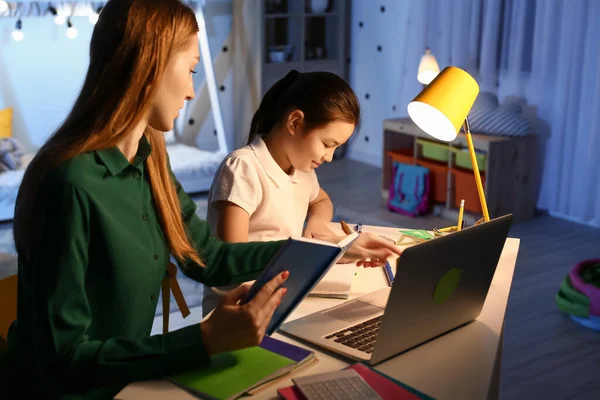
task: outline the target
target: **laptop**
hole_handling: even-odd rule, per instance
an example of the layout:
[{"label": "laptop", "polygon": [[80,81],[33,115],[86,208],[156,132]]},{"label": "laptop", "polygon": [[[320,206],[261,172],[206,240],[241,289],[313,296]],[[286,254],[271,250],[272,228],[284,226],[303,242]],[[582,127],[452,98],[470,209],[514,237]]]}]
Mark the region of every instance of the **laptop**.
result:
[{"label": "laptop", "polygon": [[376,364],[475,320],[481,312],[512,222],[512,215],[507,215],[475,226],[407,248],[397,262],[397,271],[392,288],[383,288],[339,305],[283,324],[279,330],[355,360]]}]

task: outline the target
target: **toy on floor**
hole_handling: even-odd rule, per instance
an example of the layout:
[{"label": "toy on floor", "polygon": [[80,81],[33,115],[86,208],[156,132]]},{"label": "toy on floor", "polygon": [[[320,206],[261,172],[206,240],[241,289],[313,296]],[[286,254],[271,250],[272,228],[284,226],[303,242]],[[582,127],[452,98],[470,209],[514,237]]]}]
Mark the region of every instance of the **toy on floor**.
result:
[{"label": "toy on floor", "polygon": [[600,332],[600,259],[592,259],[581,262],[574,266],[567,276],[563,280],[556,296],[556,301],[559,309],[567,314],[576,322],[586,327]]}]

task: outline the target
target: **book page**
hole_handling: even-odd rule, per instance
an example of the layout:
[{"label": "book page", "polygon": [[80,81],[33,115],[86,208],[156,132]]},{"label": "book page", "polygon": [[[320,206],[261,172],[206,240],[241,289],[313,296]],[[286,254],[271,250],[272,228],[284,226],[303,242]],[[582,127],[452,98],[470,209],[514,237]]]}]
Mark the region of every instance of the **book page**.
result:
[{"label": "book page", "polygon": [[323,297],[348,298],[351,288],[354,275],[357,267],[354,263],[350,264],[335,264],[321,280],[310,293],[309,296],[318,297]]}]

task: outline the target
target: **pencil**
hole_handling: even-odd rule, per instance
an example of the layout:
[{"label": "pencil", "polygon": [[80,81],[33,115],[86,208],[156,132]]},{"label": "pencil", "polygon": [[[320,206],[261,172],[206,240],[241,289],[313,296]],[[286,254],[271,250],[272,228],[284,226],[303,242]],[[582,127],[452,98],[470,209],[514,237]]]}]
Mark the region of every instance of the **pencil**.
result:
[{"label": "pencil", "polygon": [[346,235],[348,235],[352,234],[352,230],[351,229],[347,224],[347,223],[342,220],[340,222],[342,229]]},{"label": "pencil", "polygon": [[456,226],[452,226],[450,227],[442,228],[438,229],[440,233],[441,232],[452,232],[456,230],[457,228]]},{"label": "pencil", "polygon": [[458,220],[457,229],[457,231],[460,231],[462,229],[463,217],[465,200],[463,199],[460,204]]}]

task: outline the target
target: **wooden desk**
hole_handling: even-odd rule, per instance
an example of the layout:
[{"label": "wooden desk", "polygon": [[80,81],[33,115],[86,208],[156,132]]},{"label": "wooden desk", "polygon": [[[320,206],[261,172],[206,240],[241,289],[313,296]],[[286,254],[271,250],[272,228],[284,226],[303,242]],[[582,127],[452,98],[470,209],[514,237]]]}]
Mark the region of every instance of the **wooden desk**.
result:
[{"label": "wooden desk", "polygon": [[[506,243],[481,314],[476,321],[378,365],[377,369],[437,399],[497,399],[502,345],[503,324],[519,246],[519,239],[509,238]],[[158,381],[132,383],[115,398],[120,399],[170,399],[193,400],[195,397],[166,381]],[[339,370],[349,365],[352,361],[323,350],[299,342],[288,336],[276,333],[274,337],[315,351],[320,363],[300,372],[294,376],[309,375]],[[360,269],[352,288],[351,298],[388,286],[381,268]],[[341,303],[344,300],[316,298],[306,298],[288,319],[292,320]],[[293,385],[289,379],[251,398],[258,399],[277,399],[276,388]],[[362,230],[374,232],[396,239],[399,235],[398,229],[364,226]],[[342,235],[339,224],[332,224],[332,228]]]}]

